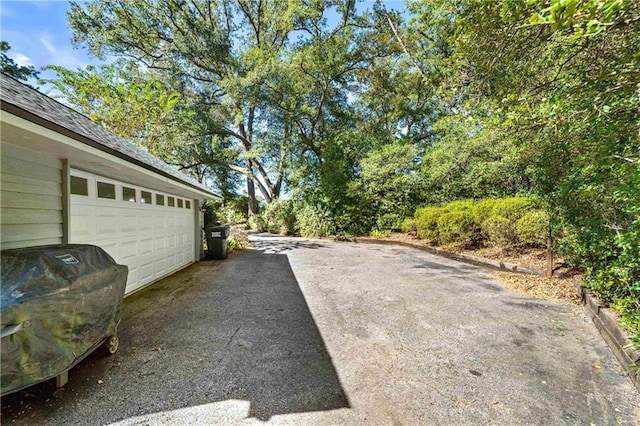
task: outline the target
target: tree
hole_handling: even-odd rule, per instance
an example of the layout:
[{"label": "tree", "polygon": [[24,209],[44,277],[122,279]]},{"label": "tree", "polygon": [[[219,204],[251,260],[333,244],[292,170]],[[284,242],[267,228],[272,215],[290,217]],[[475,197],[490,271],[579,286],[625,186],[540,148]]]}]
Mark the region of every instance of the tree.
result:
[{"label": "tree", "polygon": [[[513,141],[521,161],[527,163],[533,190],[546,201],[549,212],[570,231],[568,245],[573,261],[587,268],[587,281],[603,300],[619,310],[624,321],[635,331],[640,324],[639,301],[640,259],[638,206],[640,202],[640,139],[638,132],[640,105],[637,89],[640,82],[640,58],[637,47],[640,42],[640,3],[619,0],[555,1],[514,1],[488,2],[480,0],[413,0],[409,6],[417,16],[412,25],[419,43],[413,47],[423,65],[433,65],[443,77],[437,94],[447,109],[446,116],[475,121],[479,112],[486,111],[488,118],[478,122],[481,127],[468,127],[457,139],[461,144],[491,132]],[[443,127],[443,140],[449,139],[459,126]]]},{"label": "tree", "polygon": [[[298,36],[309,29],[318,29],[326,11],[333,6],[346,17],[353,13],[353,2],[317,2],[310,5],[300,1],[284,2],[249,1],[245,0],[191,1],[169,0],[158,3],[145,0],[102,1],[91,3],[73,3],[69,15],[75,42],[85,44],[99,57],[108,54],[129,58],[160,74],[175,86],[180,86],[199,98],[209,117],[209,135],[232,141],[236,157],[242,159],[242,165],[228,164],[231,169],[246,176],[250,214],[257,212],[255,193],[256,186],[267,203],[278,198],[281,190],[284,173],[282,160],[289,149],[288,126],[271,120],[285,117],[274,112],[268,82],[285,78],[277,75],[279,62],[290,56],[289,52],[318,33]],[[274,129],[282,132],[279,138],[273,135]]]},{"label": "tree", "polygon": [[56,71],[58,78],[45,80],[54,86],[61,97],[74,106],[74,108],[97,123],[124,137],[131,139],[154,155],[161,156],[172,150],[170,145],[176,134],[170,134],[179,119],[177,115],[180,106],[184,107],[185,101],[180,95],[151,75],[145,75],[137,70],[136,65],[121,63],[98,67],[88,66],[75,72],[58,66],[47,66],[48,70]]},{"label": "tree", "polygon": [[370,211],[376,219],[375,227],[379,230],[398,230],[403,219],[413,216],[414,211],[423,201],[424,194],[419,175],[417,174],[419,157],[417,147],[408,143],[396,143],[386,145],[380,148],[369,151],[359,164],[360,171],[359,176],[351,182],[350,189],[354,195],[362,199],[363,207]]},{"label": "tree", "polygon": [[11,47],[7,41],[0,41],[0,68],[2,72],[11,76],[18,80],[27,81],[31,78],[38,79],[39,72],[35,70],[34,66],[31,65],[27,66],[21,66],[15,63],[15,61],[7,55],[7,54]]},{"label": "tree", "polygon": [[80,112],[99,124],[119,135],[133,141],[154,155],[190,174],[200,182],[211,182],[220,189],[224,198],[229,198],[235,191],[237,183],[226,164],[235,160],[224,156],[229,144],[227,140],[210,137],[206,130],[207,118],[198,102],[188,98],[157,78],[153,73],[141,70],[134,64],[121,61],[115,64],[97,67],[91,66],[74,71],[57,66],[46,67],[58,74],[58,78],[45,80],[57,90],[58,95]]}]

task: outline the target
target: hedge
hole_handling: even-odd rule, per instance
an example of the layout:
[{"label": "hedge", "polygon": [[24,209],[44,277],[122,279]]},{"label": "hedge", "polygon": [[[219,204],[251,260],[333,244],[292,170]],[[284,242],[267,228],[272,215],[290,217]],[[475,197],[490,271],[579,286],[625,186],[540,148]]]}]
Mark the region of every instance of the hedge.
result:
[{"label": "hedge", "polygon": [[544,246],[550,217],[541,208],[537,199],[529,197],[511,197],[499,199],[490,199],[478,201],[465,200],[457,201],[441,206],[425,206],[416,210],[413,223],[418,236],[435,244],[453,245],[465,248],[472,248],[487,245],[506,247],[513,246],[527,246],[540,247]]}]

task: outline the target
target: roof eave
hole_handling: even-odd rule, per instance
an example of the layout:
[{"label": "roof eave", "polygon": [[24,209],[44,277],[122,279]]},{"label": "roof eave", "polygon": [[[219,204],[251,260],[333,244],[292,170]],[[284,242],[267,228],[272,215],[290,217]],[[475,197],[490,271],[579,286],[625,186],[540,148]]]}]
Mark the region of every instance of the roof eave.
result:
[{"label": "roof eave", "polygon": [[0,101],[0,107],[2,110],[34,123],[48,129],[78,141],[93,148],[109,154],[128,162],[136,165],[191,188],[198,193],[202,194],[203,198],[209,198],[218,200],[222,198],[219,194],[206,190],[185,180],[182,180],[162,170],[156,168],[144,162],[102,144],[92,139],[43,118],[20,107],[5,101]]}]

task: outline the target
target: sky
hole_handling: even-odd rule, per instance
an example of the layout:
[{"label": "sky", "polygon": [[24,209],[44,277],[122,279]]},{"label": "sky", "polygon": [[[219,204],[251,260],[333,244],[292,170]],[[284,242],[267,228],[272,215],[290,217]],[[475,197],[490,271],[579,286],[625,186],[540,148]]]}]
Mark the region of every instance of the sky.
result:
[{"label": "sky", "polygon": [[18,65],[33,65],[38,69],[50,64],[62,66],[74,70],[87,65],[101,63],[95,58],[91,58],[86,50],[73,48],[71,41],[72,32],[67,21],[66,12],[69,7],[68,1],[24,1],[0,0],[0,39],[7,41],[12,46],[8,54]]},{"label": "sky", "polygon": [[[73,46],[71,42],[72,33],[67,21],[66,13],[69,8],[69,2],[65,0],[46,1],[42,0],[0,0],[0,39],[8,42],[11,48],[7,55],[20,65],[33,65],[37,70],[47,65],[56,65],[74,70],[90,65],[96,65],[102,62],[91,55],[87,50]],[[402,9],[403,1],[385,0],[385,4],[388,9]],[[360,1],[357,7],[366,8],[373,4],[374,0]],[[53,78],[57,75],[50,71],[46,73],[41,73],[40,78]]]}]

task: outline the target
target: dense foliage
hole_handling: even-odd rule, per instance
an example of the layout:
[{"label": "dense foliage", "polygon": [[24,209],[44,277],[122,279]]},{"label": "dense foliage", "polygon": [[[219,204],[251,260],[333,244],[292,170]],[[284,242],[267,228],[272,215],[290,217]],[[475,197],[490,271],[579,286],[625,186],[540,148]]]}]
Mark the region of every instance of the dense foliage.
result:
[{"label": "dense foliage", "polygon": [[420,237],[437,245],[447,245],[457,248],[476,248],[486,246],[495,246],[505,248],[522,246],[539,247],[546,245],[546,238],[550,224],[548,217],[537,199],[526,197],[509,197],[500,199],[487,199],[477,202],[469,200],[456,201],[440,206],[428,206],[417,209],[414,218],[406,221],[404,225],[407,231],[414,231]]},{"label": "dense foliage", "polygon": [[[430,50],[420,50],[424,63],[431,63],[433,49],[445,44],[442,56],[448,59],[443,83],[454,94],[459,114],[449,114],[442,119],[457,122],[445,134],[445,138],[456,138],[458,146],[473,146],[479,139],[496,135],[511,148],[502,151],[514,153],[515,164],[526,164],[521,173],[507,172],[511,178],[526,178],[528,189],[544,199],[552,221],[568,229],[570,235],[564,242],[564,248],[573,262],[587,269],[587,282],[605,302],[614,305],[632,330],[640,329],[640,242],[638,231],[638,207],[640,203],[640,114],[640,54],[637,48],[640,38],[640,5],[636,2],[591,0],[582,2],[565,0],[552,2],[414,1],[409,5],[418,16],[411,24],[417,33],[425,35]],[[537,222],[539,218],[530,217],[519,223],[521,228]],[[456,136],[457,126],[468,120],[466,130]],[[474,190],[473,198],[485,195]],[[477,131],[476,120],[483,124]]]},{"label": "dense foliage", "polygon": [[[94,70],[60,70],[59,88],[82,110],[86,96],[82,87],[95,76],[110,84],[92,83],[90,115],[96,111],[105,124],[116,129],[123,113],[158,94],[144,127],[123,127],[168,161],[190,170],[214,175],[231,203],[239,176],[247,179],[247,202],[251,225],[269,231],[313,235],[411,230],[435,242],[470,246],[482,244],[541,245],[549,227],[566,232],[559,246],[575,265],[585,268],[587,284],[622,314],[623,321],[633,330],[640,328],[640,2],[621,0],[409,0],[403,13],[387,10],[382,1],[363,8],[348,0],[268,2],[263,0],[167,1],[158,4],[150,0],[104,1],[74,4],[69,16],[76,40],[99,55],[114,55],[132,71],[116,76]],[[179,132],[156,133],[165,120],[172,120]],[[255,187],[266,203],[258,217]]]}]

